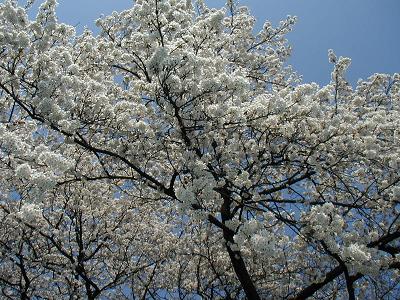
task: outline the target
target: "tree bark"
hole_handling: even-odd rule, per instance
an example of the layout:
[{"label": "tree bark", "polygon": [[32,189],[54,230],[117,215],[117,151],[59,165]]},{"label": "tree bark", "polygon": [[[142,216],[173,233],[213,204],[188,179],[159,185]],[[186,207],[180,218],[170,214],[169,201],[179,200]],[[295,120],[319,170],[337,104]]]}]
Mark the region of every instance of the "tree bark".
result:
[{"label": "tree bark", "polygon": [[[236,274],[246,295],[247,299],[252,300],[261,300],[261,299],[253,282],[246,267],[245,263],[241,255],[240,251],[235,251],[230,248],[230,244],[234,244],[234,232],[224,226],[223,231],[223,235],[228,253],[233,267]],[[230,206],[231,201],[229,196],[227,194],[229,193],[223,193],[224,202],[221,207],[221,215],[223,225],[226,221],[231,219]]]},{"label": "tree bark", "polygon": [[237,276],[245,293],[247,298],[250,300],[261,300],[260,296],[258,294],[255,286],[250,276],[243,260],[239,251],[234,251],[228,246],[230,245],[226,245],[227,250],[230,257],[231,262]]}]

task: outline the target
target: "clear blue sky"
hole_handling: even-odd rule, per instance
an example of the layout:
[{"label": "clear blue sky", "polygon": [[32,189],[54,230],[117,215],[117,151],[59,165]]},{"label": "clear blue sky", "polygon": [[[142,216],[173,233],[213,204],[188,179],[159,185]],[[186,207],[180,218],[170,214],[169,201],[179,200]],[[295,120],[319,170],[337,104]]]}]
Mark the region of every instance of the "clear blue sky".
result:
[{"label": "clear blue sky", "polygon": [[[358,78],[365,78],[376,72],[387,73],[400,72],[400,0],[241,0],[240,4],[248,6],[256,17],[259,28],[267,18],[274,24],[288,15],[296,15],[299,19],[294,31],[288,35],[289,42],[293,48],[293,55],[290,62],[306,82],[314,81],[323,84],[329,83],[331,69],[327,57],[327,51],[331,48],[339,55],[352,57],[352,64],[348,74],[350,82],[355,83]],[[132,4],[132,0],[59,0],[58,14],[61,21],[74,25],[79,24],[78,29],[82,29],[85,25],[94,30],[94,21],[101,15],[129,8]],[[206,0],[208,5],[217,7],[224,5],[225,0]]]}]

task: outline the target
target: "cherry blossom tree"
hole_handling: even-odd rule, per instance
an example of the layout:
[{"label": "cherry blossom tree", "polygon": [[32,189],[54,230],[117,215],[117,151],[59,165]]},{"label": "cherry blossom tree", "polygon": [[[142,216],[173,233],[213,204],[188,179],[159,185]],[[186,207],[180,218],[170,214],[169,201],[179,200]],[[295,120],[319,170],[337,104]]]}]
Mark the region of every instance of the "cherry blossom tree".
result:
[{"label": "cherry blossom tree", "polygon": [[400,75],[375,74],[353,87],[344,79],[351,60],[328,53],[333,67],[331,83],[326,86],[304,83],[286,62],[291,52],[285,37],[297,20],[290,16],[275,27],[266,21],[260,32],[255,33],[255,20],[248,9],[231,0],[221,9],[210,9],[201,0],[136,0],[130,9],[96,20],[101,32],[98,36],[87,30],[77,36],[73,27],[56,21],[56,0],[43,1],[33,21],[27,16],[32,0],[22,7],[20,2],[7,0],[0,2],[0,298],[9,299],[323,299],[397,299],[400,294]]}]

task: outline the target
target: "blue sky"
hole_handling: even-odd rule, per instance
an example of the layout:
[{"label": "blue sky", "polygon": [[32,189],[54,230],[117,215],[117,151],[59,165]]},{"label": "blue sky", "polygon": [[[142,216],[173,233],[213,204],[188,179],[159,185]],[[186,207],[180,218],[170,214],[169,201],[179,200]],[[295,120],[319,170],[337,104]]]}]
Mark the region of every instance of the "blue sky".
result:
[{"label": "blue sky", "polygon": [[[240,4],[248,6],[257,19],[257,26],[261,27],[266,18],[275,24],[288,15],[296,15],[299,19],[294,31],[288,35],[289,42],[292,46],[293,52],[290,62],[307,83],[313,81],[324,85],[329,82],[331,69],[327,56],[328,49],[333,49],[338,56],[346,56],[352,58],[352,64],[347,76],[351,83],[355,83],[358,78],[365,78],[374,73],[391,73],[400,72],[400,0],[256,0],[240,0]],[[81,30],[85,25],[94,30],[94,22],[102,13],[107,14],[128,8],[132,5],[132,0],[59,0],[58,14],[60,21],[75,25]],[[205,0],[208,5],[218,7],[223,6],[226,0]]]}]

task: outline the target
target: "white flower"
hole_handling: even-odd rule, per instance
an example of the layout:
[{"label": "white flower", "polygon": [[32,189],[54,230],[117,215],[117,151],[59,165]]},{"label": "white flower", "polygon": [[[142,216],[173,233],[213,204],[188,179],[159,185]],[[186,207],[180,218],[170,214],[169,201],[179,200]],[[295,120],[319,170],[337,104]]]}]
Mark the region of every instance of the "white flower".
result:
[{"label": "white flower", "polygon": [[31,177],[32,171],[32,170],[29,164],[25,163],[18,166],[15,171],[15,176],[22,179],[28,179]]},{"label": "white flower", "polygon": [[49,167],[53,170],[57,172],[63,173],[70,169],[74,165],[70,162],[60,154],[48,151],[41,152],[38,156],[37,160],[39,164],[43,164]]},{"label": "white flower", "polygon": [[329,62],[334,64],[335,62],[336,64],[337,58],[335,54],[331,48],[330,50],[329,48],[328,53]]}]

